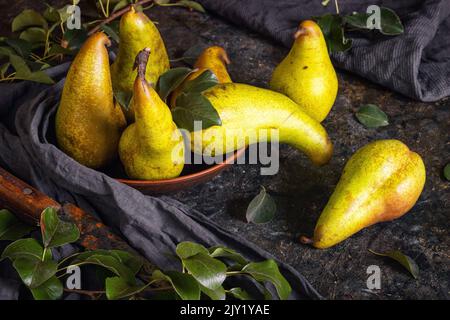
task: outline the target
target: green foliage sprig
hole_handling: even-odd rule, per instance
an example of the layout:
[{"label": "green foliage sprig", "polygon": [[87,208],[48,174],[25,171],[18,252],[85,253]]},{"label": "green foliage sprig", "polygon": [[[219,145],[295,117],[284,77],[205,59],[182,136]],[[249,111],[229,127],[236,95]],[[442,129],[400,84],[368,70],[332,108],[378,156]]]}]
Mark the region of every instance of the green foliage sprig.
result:
[{"label": "green foliage sprig", "polygon": [[[68,30],[65,25],[70,16],[67,12],[67,8],[72,5],[78,5],[79,0],[71,0],[67,5],[57,8],[46,4],[47,8],[41,13],[31,9],[25,9],[13,19],[11,29],[13,33],[12,37],[0,37],[0,82],[8,82],[18,80],[27,80],[47,84],[51,84],[55,82],[43,71],[59,63],[66,57],[74,56],[92,31],[101,30],[117,43],[119,42],[119,21],[115,20],[126,11],[126,7],[134,4],[139,11],[148,9],[156,5],[161,6],[179,6],[202,12],[204,12],[203,6],[194,1],[180,0],[176,1],[150,0],[95,0],[95,10],[82,10],[91,20],[83,24],[81,29]],[[150,3],[148,7],[143,7],[140,3]]]},{"label": "green foliage sprig", "polygon": [[[100,250],[81,252],[57,261],[53,258],[52,249],[79,240],[80,232],[75,225],[60,220],[54,208],[47,208],[41,213],[40,226],[41,236],[39,240],[34,238],[21,239],[24,235],[29,234],[32,228],[21,223],[13,214],[6,210],[0,210],[0,240],[14,240],[2,253],[1,260],[10,259],[23,283],[37,300],[49,299],[54,300],[62,298],[65,290],[88,295],[96,299],[104,297],[108,299],[130,299],[157,298],[161,293],[174,299],[193,300],[204,298],[215,300],[230,298],[247,300],[254,298],[240,287],[226,288],[226,278],[234,276],[241,276],[253,278],[265,291],[266,299],[272,298],[271,294],[262,285],[267,282],[272,284],[280,299],[287,299],[291,292],[291,286],[281,274],[275,261],[250,262],[234,250],[220,246],[208,248],[194,242],[182,242],[176,246],[176,255],[180,262],[181,270],[162,271],[157,269],[149,274],[144,269],[142,259],[128,252],[119,250]],[[109,273],[104,282],[104,289],[92,291],[63,289],[63,279],[68,276],[66,269],[72,266],[88,266],[95,266]]]}]

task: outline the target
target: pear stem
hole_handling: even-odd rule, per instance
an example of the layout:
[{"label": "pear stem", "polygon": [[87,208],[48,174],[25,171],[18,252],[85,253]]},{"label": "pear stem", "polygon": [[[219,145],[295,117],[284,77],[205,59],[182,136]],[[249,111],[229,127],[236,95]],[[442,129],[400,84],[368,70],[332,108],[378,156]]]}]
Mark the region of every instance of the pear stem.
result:
[{"label": "pear stem", "polygon": [[150,48],[146,48],[142,50],[141,50],[136,57],[133,68],[133,70],[137,69],[138,76],[140,79],[145,81],[146,69],[150,53]]},{"label": "pear stem", "polygon": [[307,245],[312,245],[314,241],[310,238],[303,235],[299,238],[300,243]]}]

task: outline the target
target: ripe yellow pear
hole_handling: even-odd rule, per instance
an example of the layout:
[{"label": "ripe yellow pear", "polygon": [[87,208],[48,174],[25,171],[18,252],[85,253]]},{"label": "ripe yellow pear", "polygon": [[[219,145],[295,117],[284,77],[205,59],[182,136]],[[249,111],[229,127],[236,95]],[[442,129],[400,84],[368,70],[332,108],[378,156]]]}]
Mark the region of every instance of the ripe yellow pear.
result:
[{"label": "ripe yellow pear", "polygon": [[320,123],[301,110],[295,102],[280,93],[244,84],[232,83],[218,84],[202,94],[210,101],[218,113],[222,122],[222,126],[213,126],[203,130],[191,132],[191,145],[195,152],[214,156],[227,153],[253,143],[264,141],[269,141],[273,138],[269,130],[278,130],[279,142],[289,144],[305,153],[315,164],[322,165],[328,162],[332,154],[333,147],[325,130]]},{"label": "ripe yellow pear", "polygon": [[110,45],[110,41],[104,33],[96,33],[88,38],[71,64],[64,86],[60,103],[56,116],[56,135],[59,147],[66,153],[80,163],[91,168],[98,168],[106,165],[117,157],[117,149],[121,133],[127,123],[120,107],[114,105],[108,54],[105,45]]},{"label": "ripe yellow pear", "polygon": [[[132,95],[133,87],[137,73],[133,68],[136,57],[140,51],[147,47],[151,48],[152,52],[146,72],[146,79],[152,84],[156,84],[161,74],[165,72],[170,68],[168,55],[162,38],[158,30],[152,21],[142,12],[136,12],[132,6],[131,10],[122,16],[120,22],[120,38],[118,55],[111,67],[111,71],[113,87],[116,92],[119,91]],[[134,112],[129,109],[125,111],[129,122],[133,122]]]},{"label": "ripe yellow pear", "polygon": [[313,118],[320,122],[324,120],[330,111],[336,99],[338,88],[338,82],[336,73],[331,62],[324,37],[319,26],[313,21],[308,20],[301,23],[298,30],[295,35],[295,41],[289,53],[284,59],[276,68],[272,76],[270,83],[270,88],[288,96]]},{"label": "ripe yellow pear", "polygon": [[157,93],[149,83],[145,80],[145,70],[150,52],[150,49],[146,49],[140,52],[136,60],[136,64],[138,67],[138,73],[134,85],[132,104],[135,115],[135,122],[128,127],[123,134],[120,140],[119,149],[119,155],[128,176],[133,179],[152,180],[166,179],[179,176],[184,166],[184,146],[182,134],[177,128],[172,118],[172,115],[168,107],[161,99]]},{"label": "ripe yellow pear", "polygon": [[319,219],[314,232],[313,245],[318,248],[328,248],[344,240],[362,229],[378,222],[389,221],[400,217],[410,210],[418,199],[423,189],[426,177],[424,163],[418,154],[409,150],[408,146],[397,140],[380,140],[371,143],[358,150],[350,159],[346,165],[340,180]]}]

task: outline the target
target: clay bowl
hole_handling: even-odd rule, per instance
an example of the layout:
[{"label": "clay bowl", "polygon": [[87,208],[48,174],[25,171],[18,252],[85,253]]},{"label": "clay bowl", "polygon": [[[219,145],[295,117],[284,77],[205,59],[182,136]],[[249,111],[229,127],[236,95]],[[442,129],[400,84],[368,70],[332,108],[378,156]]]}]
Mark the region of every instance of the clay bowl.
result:
[{"label": "clay bowl", "polygon": [[214,165],[198,164],[187,164],[179,177],[170,179],[160,180],[135,180],[124,178],[125,174],[124,173],[123,168],[114,168],[110,170],[113,172],[107,172],[117,180],[146,194],[163,194],[183,190],[205,182],[210,180],[236,161],[241,155],[245,153],[245,148],[243,148],[227,155],[226,156],[223,162]]}]

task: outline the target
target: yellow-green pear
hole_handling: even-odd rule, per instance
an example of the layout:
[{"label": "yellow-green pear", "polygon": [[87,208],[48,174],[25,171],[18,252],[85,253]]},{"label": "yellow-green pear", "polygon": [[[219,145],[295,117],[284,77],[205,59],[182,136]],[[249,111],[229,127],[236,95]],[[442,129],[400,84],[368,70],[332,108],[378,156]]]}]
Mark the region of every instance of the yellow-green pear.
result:
[{"label": "yellow-green pear", "polygon": [[379,222],[388,221],[401,217],[412,208],[418,199],[423,189],[426,177],[424,164],[420,156],[398,140],[380,140],[368,144],[357,151],[350,159],[346,165],[334,192],[329,200],[318,221],[314,232],[313,245],[318,248],[328,248],[344,240],[364,228]]},{"label": "yellow-green pear", "polygon": [[[120,36],[119,48],[117,58],[111,66],[111,71],[113,87],[116,92],[119,91],[131,95],[136,77],[137,73],[133,68],[136,57],[140,51],[147,47],[151,48],[152,52],[146,72],[146,78],[151,84],[155,84],[161,75],[170,68],[168,55],[162,38],[157,28],[151,20],[142,12],[136,12],[132,6],[131,10],[121,17],[119,30]],[[129,110],[125,110],[129,122],[133,122],[133,111]]]},{"label": "yellow-green pear", "polygon": [[195,152],[214,156],[227,153],[257,142],[270,141],[274,138],[271,133],[275,131],[278,135],[277,140],[282,143],[286,143],[302,151],[317,165],[322,165],[328,162],[332,154],[333,146],[325,130],[320,123],[301,110],[297,104],[287,97],[279,93],[245,84],[231,83],[217,85],[203,93],[217,111],[221,119],[222,126],[215,125],[204,130],[191,132],[191,145]]},{"label": "yellow-green pear", "polygon": [[324,120],[330,111],[336,99],[338,88],[338,82],[336,73],[331,62],[324,37],[320,28],[315,22],[308,20],[301,23],[298,30],[295,35],[295,40],[289,53],[284,59],[276,68],[272,76],[270,83],[270,88],[288,96],[313,118],[320,122]]},{"label": "yellow-green pear", "polygon": [[86,40],[70,67],[64,86],[60,103],[57,111],[55,124],[57,141],[60,148],[66,153],[80,163],[91,168],[97,168],[105,166],[117,157],[118,145],[121,133],[126,125],[124,114],[118,105],[114,105],[109,63],[108,51],[104,45],[110,45],[110,41],[104,33],[95,33]]},{"label": "yellow-green pear", "polygon": [[145,69],[150,51],[147,47],[145,50],[141,51],[136,59],[136,65],[138,69],[138,73],[134,85],[132,104],[135,116],[135,122],[128,127],[123,134],[120,140],[119,149],[119,155],[128,176],[133,179],[150,180],[168,179],[179,176],[184,166],[184,146],[183,137],[173,121],[171,112],[168,107],[161,99],[158,94],[149,83],[145,80]]}]

